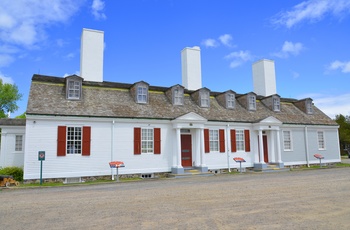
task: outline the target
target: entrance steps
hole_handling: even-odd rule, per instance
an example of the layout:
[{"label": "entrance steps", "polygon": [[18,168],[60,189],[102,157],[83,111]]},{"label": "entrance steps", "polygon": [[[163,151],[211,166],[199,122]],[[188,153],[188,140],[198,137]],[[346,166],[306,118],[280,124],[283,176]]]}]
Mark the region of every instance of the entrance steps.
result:
[{"label": "entrance steps", "polygon": [[185,168],[183,174],[170,174],[169,177],[172,178],[185,178],[199,176],[213,176],[214,174],[210,172],[201,172],[200,170],[193,168]]},{"label": "entrance steps", "polygon": [[251,169],[255,172],[281,172],[290,171],[290,168],[284,168],[286,167],[281,168],[277,165],[273,163],[267,163],[267,168],[259,169]]}]

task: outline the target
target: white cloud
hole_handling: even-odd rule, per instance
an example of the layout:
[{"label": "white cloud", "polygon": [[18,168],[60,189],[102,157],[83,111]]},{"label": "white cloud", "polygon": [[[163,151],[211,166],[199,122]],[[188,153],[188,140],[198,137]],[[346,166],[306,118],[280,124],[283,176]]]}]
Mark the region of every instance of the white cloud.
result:
[{"label": "white cloud", "polygon": [[231,42],[232,40],[232,36],[228,34],[223,34],[225,35],[221,35],[219,38],[220,42],[224,45],[230,47],[232,46]]},{"label": "white cloud", "polygon": [[342,62],[337,60],[333,62],[328,66],[328,70],[338,70],[338,69],[342,71],[340,72],[346,73],[350,73],[350,61],[346,62]]},{"label": "white cloud", "polygon": [[229,54],[224,57],[226,59],[231,60],[230,65],[231,68],[235,68],[243,64],[248,61],[252,60],[253,58],[253,57],[250,53],[250,51],[241,51],[243,50],[237,52],[233,52]]},{"label": "white cloud", "polygon": [[217,47],[219,45],[217,41],[214,39],[206,39],[204,40],[200,43],[206,47]]},{"label": "white cloud", "polygon": [[9,65],[14,61],[14,57],[10,56],[12,55],[6,54],[1,54],[0,52],[0,67],[8,66]]},{"label": "white cloud", "polygon": [[304,48],[303,44],[298,42],[296,43],[291,42],[287,41],[285,41],[281,49],[282,50],[278,52],[273,54],[273,55],[278,57],[281,58],[288,58],[290,54],[294,55],[295,56],[299,55],[299,54]]},{"label": "white cloud", "polygon": [[5,85],[5,83],[11,84],[14,84],[14,82],[12,78],[11,77],[7,77],[0,72],[0,79],[2,79],[2,81]]},{"label": "white cloud", "polygon": [[307,0],[293,7],[292,10],[283,12],[280,13],[273,18],[272,23],[285,26],[285,27],[290,28],[296,25],[305,21],[308,22],[315,22],[320,20],[326,15],[332,15],[336,17],[343,17],[344,14],[350,14],[350,0]]},{"label": "white cloud", "polygon": [[96,20],[101,20],[106,19],[106,15],[103,12],[105,7],[105,3],[101,0],[93,0],[92,6],[91,7],[92,9],[92,13]]},{"label": "white cloud", "polygon": [[320,109],[331,118],[335,118],[336,115],[341,114],[350,116],[350,102],[348,98],[350,98],[350,94],[334,95],[329,95],[315,94],[313,95],[307,95],[306,97],[302,97],[304,98],[308,97],[312,98],[315,105],[317,107]]},{"label": "white cloud", "polygon": [[84,0],[77,0],[73,1],[69,0],[42,1],[34,0],[20,0],[16,1],[10,0],[0,0],[0,44],[2,44],[0,48],[0,66],[8,65],[23,54],[26,50],[40,47],[41,42],[45,40],[48,36],[45,32],[45,29],[50,26],[59,23],[65,23],[78,11]]}]

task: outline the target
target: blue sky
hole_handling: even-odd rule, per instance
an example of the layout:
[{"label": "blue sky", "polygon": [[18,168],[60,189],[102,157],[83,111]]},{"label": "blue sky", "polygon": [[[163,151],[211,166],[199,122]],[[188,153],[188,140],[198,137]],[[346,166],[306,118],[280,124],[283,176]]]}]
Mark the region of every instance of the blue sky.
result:
[{"label": "blue sky", "polygon": [[24,98],[18,103],[20,109],[10,117],[25,113],[32,74],[39,74],[63,77],[72,74],[79,74],[80,64],[80,37],[83,28],[103,30],[105,38],[104,65],[104,81],[133,83],[143,80],[152,85],[169,87],[176,84],[181,84],[181,50],[186,47],[201,46],[202,84],[212,91],[222,92],[230,89],[238,93],[245,93],[253,91],[251,63],[263,58],[275,60],[277,92],[281,97],[301,99],[311,97],[316,105],[332,118],[337,114],[350,115],[350,0],[290,0],[286,1],[272,0],[123,0],[15,0],[0,0],[0,78],[7,83],[16,84]]}]

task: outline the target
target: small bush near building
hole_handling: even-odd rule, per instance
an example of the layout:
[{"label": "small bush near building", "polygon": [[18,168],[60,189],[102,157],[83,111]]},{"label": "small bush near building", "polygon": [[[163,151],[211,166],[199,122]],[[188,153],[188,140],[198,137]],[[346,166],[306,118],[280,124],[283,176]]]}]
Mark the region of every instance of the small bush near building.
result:
[{"label": "small bush near building", "polygon": [[13,176],[13,179],[20,182],[23,181],[23,169],[19,167],[7,167],[0,169],[0,175],[9,175]]}]

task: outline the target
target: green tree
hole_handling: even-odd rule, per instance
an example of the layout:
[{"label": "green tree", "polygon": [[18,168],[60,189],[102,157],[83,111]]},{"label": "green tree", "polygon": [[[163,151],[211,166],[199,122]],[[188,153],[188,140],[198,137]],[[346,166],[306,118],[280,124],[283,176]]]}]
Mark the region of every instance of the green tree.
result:
[{"label": "green tree", "polygon": [[338,115],[337,115],[335,120],[339,126],[339,131],[338,129],[339,134],[340,148],[343,154],[345,153],[344,149],[350,148],[350,116],[345,116],[341,114],[340,114]]},{"label": "green tree", "polygon": [[0,118],[4,118],[7,117],[7,113],[9,112],[13,113],[14,112],[19,108],[17,104],[17,101],[21,99],[23,95],[19,93],[18,88],[15,84],[3,83],[2,79],[0,79]]}]

